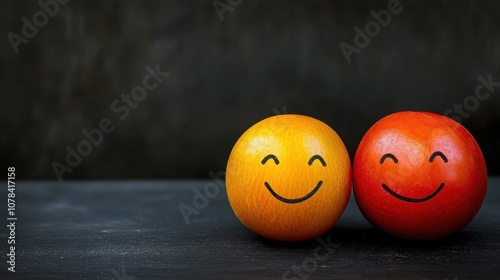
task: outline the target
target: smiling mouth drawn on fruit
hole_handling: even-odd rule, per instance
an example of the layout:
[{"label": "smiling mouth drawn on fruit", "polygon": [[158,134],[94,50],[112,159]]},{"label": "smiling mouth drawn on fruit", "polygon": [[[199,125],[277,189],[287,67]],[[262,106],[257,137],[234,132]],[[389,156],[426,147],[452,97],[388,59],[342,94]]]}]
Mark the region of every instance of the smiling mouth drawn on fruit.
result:
[{"label": "smiling mouth drawn on fruit", "polygon": [[319,181],[316,187],[310,192],[304,196],[299,198],[292,199],[288,199],[281,196],[276,193],[269,184],[268,182],[264,182],[264,184],[271,194],[277,199],[285,203],[293,204],[302,202],[310,198],[311,197],[319,190],[323,183],[322,181]]},{"label": "smiling mouth drawn on fruit", "polygon": [[428,200],[432,198],[438,194],[443,188],[445,184],[444,183],[440,183],[442,184],[431,194],[425,197],[416,199],[414,198],[409,198],[401,195],[397,193],[390,189],[387,185],[383,184],[382,185],[383,189],[393,196],[401,200],[408,202],[423,202]]},{"label": "smiling mouth drawn on fruit", "polygon": [[[272,188],[268,182],[264,182],[265,186],[272,195],[277,199],[285,203],[292,204],[303,202],[311,197],[319,190],[323,183],[324,182],[320,180],[314,189],[303,197],[291,199],[285,198],[276,193]],[[315,161],[319,161],[324,168],[327,165],[324,159],[319,155],[314,155],[308,160],[308,165],[311,166]],[[280,163],[279,159],[274,154],[268,154],[260,163],[265,166],[266,162],[272,159],[276,165],[279,165]]]},{"label": "smiling mouth drawn on fruit", "polygon": [[[396,198],[408,202],[413,202],[411,203],[422,202],[427,201],[435,196],[444,188],[445,184],[441,183],[440,185],[434,192],[427,196],[422,198],[411,198],[403,196],[390,189],[386,184],[382,183],[382,188],[390,194]],[[433,163],[436,157],[440,157],[446,165],[448,162],[448,158],[440,151],[435,151],[430,157],[428,162]],[[379,163],[382,165],[385,161],[385,160],[389,158],[393,160],[394,164],[398,164],[400,162],[395,155],[390,153],[387,153],[382,156]]]}]

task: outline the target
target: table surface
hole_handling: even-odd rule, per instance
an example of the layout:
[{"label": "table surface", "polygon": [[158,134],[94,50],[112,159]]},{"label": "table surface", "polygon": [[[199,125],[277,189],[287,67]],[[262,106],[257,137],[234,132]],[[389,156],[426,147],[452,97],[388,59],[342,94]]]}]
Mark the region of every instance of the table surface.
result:
[{"label": "table surface", "polygon": [[[344,214],[335,227],[322,237],[332,243],[329,254],[322,255],[320,260],[313,259],[320,243],[316,240],[297,243],[281,243],[264,239],[247,230],[237,219],[230,208],[223,186],[218,188],[211,185],[213,191],[221,191],[190,216],[188,225],[181,214],[178,205],[192,206],[196,190],[201,190],[213,181],[154,181],[46,182],[17,182],[16,187],[16,273],[8,272],[6,263],[7,231],[4,225],[0,231],[1,236],[0,279],[114,279],[118,280],[147,279],[358,279],[492,279],[500,274],[500,178],[490,178],[487,197],[482,208],[471,224],[459,234],[437,242],[412,242],[395,239],[375,230],[364,220],[352,197]],[[6,187],[1,189],[1,197],[7,197]],[[2,208],[7,207],[2,201]]]}]

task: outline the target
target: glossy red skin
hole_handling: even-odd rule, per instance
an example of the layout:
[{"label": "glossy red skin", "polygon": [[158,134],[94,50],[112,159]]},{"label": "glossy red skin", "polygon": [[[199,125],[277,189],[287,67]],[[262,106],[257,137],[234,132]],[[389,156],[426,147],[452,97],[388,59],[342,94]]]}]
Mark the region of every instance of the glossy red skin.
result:
[{"label": "glossy red skin", "polygon": [[[365,218],[378,228],[390,234],[404,239],[429,240],[444,238],[464,228],[474,217],[483,203],[487,188],[487,172],[483,155],[473,136],[461,125],[453,120],[437,114],[421,112],[399,112],[388,116],[380,120],[370,128],[363,138],[356,153],[353,165],[354,187],[354,194],[358,205]],[[445,186],[432,198],[419,202],[410,202],[399,199],[384,189],[381,184],[387,185],[394,192],[405,197],[415,199],[425,198],[437,190],[443,182]],[[435,157],[432,163],[428,160],[435,151],[441,151],[448,159],[447,163],[439,156]],[[380,160],[385,153],[393,153],[398,160],[398,164],[388,157],[381,165]]]}]

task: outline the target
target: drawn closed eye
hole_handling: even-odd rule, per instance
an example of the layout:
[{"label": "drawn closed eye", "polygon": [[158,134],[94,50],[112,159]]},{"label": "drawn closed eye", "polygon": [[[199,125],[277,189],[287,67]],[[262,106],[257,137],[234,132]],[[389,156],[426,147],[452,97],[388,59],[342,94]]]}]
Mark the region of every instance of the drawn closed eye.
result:
[{"label": "drawn closed eye", "polygon": [[266,164],[267,161],[271,159],[273,159],[276,165],[279,165],[279,161],[277,157],[275,155],[271,154],[270,154],[265,157],[264,158],[261,163],[262,165]]},{"label": "drawn closed eye", "polygon": [[323,166],[326,167],[326,163],[324,159],[319,155],[315,155],[311,157],[308,163],[308,165],[310,165],[311,166],[315,160],[316,160],[320,161]]},{"label": "drawn closed eye", "polygon": [[440,151],[437,151],[433,153],[428,161],[432,163],[437,156],[441,157],[444,162],[447,163],[448,163],[448,160],[446,156]]},{"label": "drawn closed eye", "polygon": [[391,153],[387,153],[382,156],[380,160],[380,164],[383,164],[386,159],[389,158],[393,160],[395,162],[393,163],[398,163],[398,159],[392,154]]}]

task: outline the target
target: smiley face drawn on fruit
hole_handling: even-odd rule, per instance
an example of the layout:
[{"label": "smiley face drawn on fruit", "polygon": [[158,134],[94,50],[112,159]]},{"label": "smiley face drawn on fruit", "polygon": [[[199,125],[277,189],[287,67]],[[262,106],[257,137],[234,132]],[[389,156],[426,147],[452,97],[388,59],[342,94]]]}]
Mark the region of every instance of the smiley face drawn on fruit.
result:
[{"label": "smiley face drawn on fruit", "polygon": [[[323,182],[321,179],[314,188],[307,194],[299,198],[295,198],[291,199],[289,198],[285,198],[276,193],[268,182],[264,182],[265,186],[274,197],[282,202],[291,204],[303,202],[311,197],[321,188]],[[326,163],[323,158],[319,155],[314,155],[309,159],[308,164],[310,167],[314,162],[315,160],[319,161],[323,167],[326,167]],[[273,154],[269,154],[261,161],[262,165],[265,165],[268,160],[273,159],[275,164],[279,166],[279,161],[277,157]]]},{"label": "smiley face drawn on fruit", "polygon": [[335,131],[323,122],[307,116],[285,114],[268,118],[250,127],[237,141],[230,154],[226,171],[226,190],[231,207],[238,218],[245,226],[260,235],[270,239],[285,241],[298,241],[314,238],[324,233],[334,225],[347,205],[351,190],[351,168],[349,155],[342,141]]},{"label": "smiley face drawn on fruit", "polygon": [[[419,198],[411,198],[401,195],[394,191],[384,183],[382,183],[382,188],[390,194],[396,198],[404,201],[413,203],[426,201],[432,198],[438,194],[444,187],[446,183],[441,183],[434,192],[425,197]],[[449,163],[447,158],[441,151],[436,151],[431,155],[429,159],[429,163],[432,163],[436,157],[440,157],[444,163]],[[391,153],[387,153],[382,156],[380,160],[380,164],[383,164],[387,158],[391,158],[395,165],[400,161]]]},{"label": "smiley face drawn on fruit", "polygon": [[353,163],[354,193],[358,205],[365,218],[378,228],[392,235],[406,239],[424,239],[428,240],[444,238],[463,229],[474,217],[482,205],[486,193],[487,183],[486,165],[481,150],[472,135],[460,124],[444,116],[425,112],[398,112],[385,117],[374,124],[365,134],[358,147]]}]

